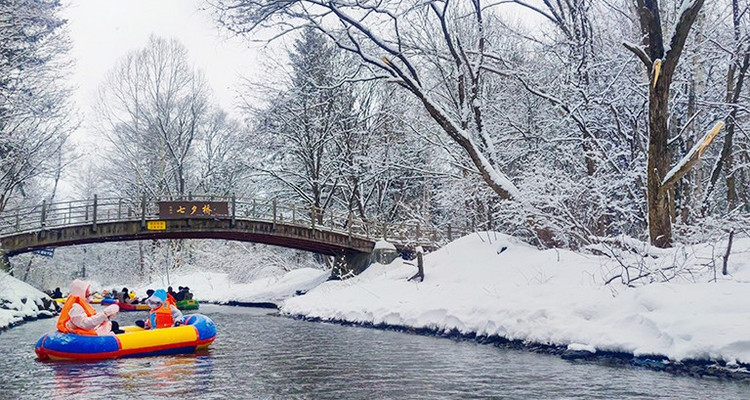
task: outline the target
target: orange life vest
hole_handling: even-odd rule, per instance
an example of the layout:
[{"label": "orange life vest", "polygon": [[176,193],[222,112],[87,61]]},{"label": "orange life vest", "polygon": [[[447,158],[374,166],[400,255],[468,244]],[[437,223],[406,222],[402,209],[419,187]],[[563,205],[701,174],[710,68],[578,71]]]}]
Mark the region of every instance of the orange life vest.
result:
[{"label": "orange life vest", "polygon": [[152,329],[157,328],[168,328],[173,326],[174,320],[172,316],[171,309],[170,305],[166,302],[159,307],[151,311],[150,318],[149,318],[151,327]]},{"label": "orange life vest", "polygon": [[73,333],[81,335],[88,335],[97,336],[95,329],[84,329],[74,326],[73,330],[69,328],[67,322],[71,320],[70,311],[74,303],[79,304],[84,310],[87,316],[90,317],[96,314],[96,312],[90,304],[78,296],[68,296],[68,297],[61,311],[57,324],[57,330],[64,333]]}]

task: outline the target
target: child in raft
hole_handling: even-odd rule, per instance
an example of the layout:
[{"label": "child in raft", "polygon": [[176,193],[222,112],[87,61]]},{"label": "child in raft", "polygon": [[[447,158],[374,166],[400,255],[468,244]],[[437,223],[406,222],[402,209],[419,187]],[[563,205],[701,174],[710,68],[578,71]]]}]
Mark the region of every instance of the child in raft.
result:
[{"label": "child in raft", "polygon": [[174,326],[178,326],[182,324],[183,316],[182,312],[175,306],[167,302],[167,292],[162,289],[158,289],[145,301],[151,309],[148,320],[137,320],[136,325],[145,329],[149,329],[168,328]]}]

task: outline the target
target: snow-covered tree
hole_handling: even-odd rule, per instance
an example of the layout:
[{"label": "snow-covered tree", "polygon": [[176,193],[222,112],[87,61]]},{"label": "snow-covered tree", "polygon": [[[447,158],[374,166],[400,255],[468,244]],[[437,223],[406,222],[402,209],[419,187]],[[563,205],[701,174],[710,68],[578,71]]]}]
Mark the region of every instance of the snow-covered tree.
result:
[{"label": "snow-covered tree", "polygon": [[[58,0],[8,0],[0,3],[0,211],[10,203],[17,204],[40,178],[56,178],[66,162],[61,156],[63,147],[75,124],[70,97],[71,91],[66,82],[69,62],[66,56],[69,46],[64,20],[59,15],[62,6]],[[52,198],[48,193],[42,197]]]}]

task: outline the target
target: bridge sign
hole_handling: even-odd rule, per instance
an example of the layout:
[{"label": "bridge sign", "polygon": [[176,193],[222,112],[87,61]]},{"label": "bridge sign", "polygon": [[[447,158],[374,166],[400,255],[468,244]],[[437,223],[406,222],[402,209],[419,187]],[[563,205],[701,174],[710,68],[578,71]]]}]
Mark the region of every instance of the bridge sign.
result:
[{"label": "bridge sign", "polygon": [[168,202],[158,202],[159,212],[159,218],[164,219],[204,218],[212,218],[229,215],[228,206],[228,202],[218,202],[204,201],[200,202],[190,201],[172,201]]},{"label": "bridge sign", "polygon": [[34,250],[31,252],[34,254],[40,255],[44,257],[52,258],[54,254],[54,250],[56,250],[52,247],[48,247],[50,248],[46,248]]},{"label": "bridge sign", "polygon": [[161,220],[159,221],[147,221],[147,230],[166,230],[166,221]]}]

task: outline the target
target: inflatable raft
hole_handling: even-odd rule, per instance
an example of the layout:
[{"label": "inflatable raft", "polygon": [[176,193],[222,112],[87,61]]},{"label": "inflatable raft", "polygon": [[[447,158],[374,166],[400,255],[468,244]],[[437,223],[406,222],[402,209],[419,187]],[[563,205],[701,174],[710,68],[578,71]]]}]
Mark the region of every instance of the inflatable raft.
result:
[{"label": "inflatable raft", "polygon": [[106,305],[117,304],[122,312],[139,311],[149,311],[150,307],[146,304],[138,304],[120,303],[117,299],[103,298],[100,303],[102,305]]},{"label": "inflatable raft", "polygon": [[177,301],[176,303],[176,307],[180,310],[196,310],[199,308],[199,304],[197,300],[194,300],[190,299],[192,300],[187,300]]},{"label": "inflatable raft", "polygon": [[117,303],[121,312],[138,311],[149,311],[151,308],[146,304],[137,304],[119,303],[120,302]]},{"label": "inflatable raft", "polygon": [[[94,304],[101,304],[103,300],[101,297],[93,297],[89,302],[89,303]],[[67,301],[67,297],[63,297],[65,298],[59,298],[53,299],[58,303],[63,304]],[[115,302],[110,302],[108,303],[103,303],[106,304],[112,304]]]},{"label": "inflatable raft", "polygon": [[35,352],[40,360],[97,360],[128,357],[139,357],[159,355],[191,353],[205,349],[214,341],[216,334],[216,327],[211,319],[201,314],[189,314],[184,317],[182,325],[176,327],[148,330],[133,326],[124,327],[125,333],[107,336],[93,336],[63,333],[56,331],[46,334],[39,339],[35,348]]}]

